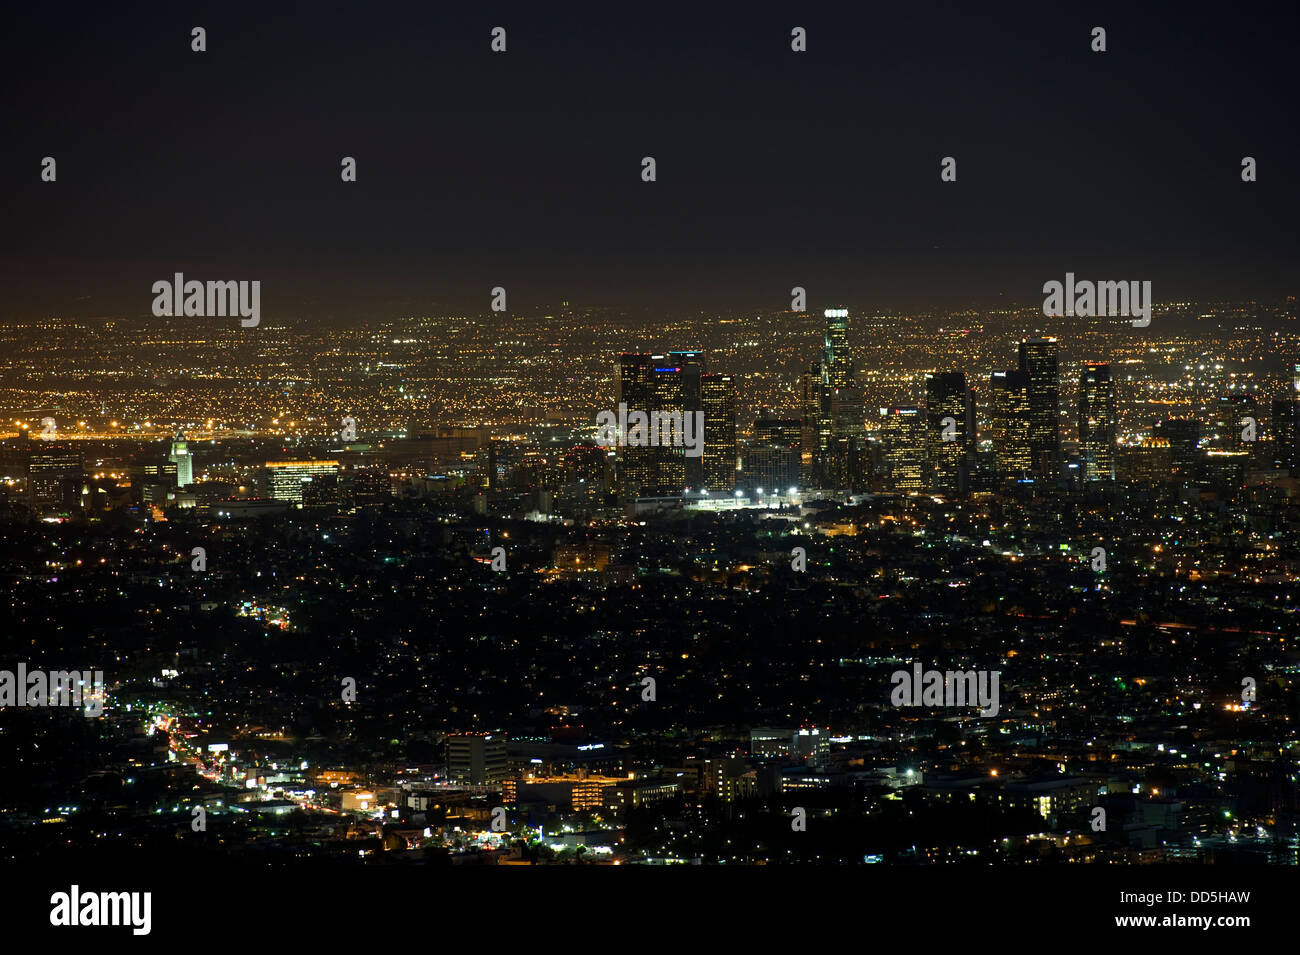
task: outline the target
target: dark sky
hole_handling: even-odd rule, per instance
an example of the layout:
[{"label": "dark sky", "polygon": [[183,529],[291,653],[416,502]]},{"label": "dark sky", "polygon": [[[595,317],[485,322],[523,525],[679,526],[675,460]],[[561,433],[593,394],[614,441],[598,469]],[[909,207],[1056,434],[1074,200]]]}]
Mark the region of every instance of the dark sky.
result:
[{"label": "dark sky", "polygon": [[[1249,297],[1273,300],[1296,290],[1299,143],[1296,128],[1298,4],[987,4],[674,4],[650,1],[612,4],[268,4],[27,5],[7,14],[0,50],[7,103],[0,120],[5,224],[0,268],[5,316],[148,314],[152,282],[179,270],[196,279],[261,279],[263,315],[371,316],[488,307],[490,287],[506,286],[512,311],[557,302],[694,309],[788,307],[790,286],[807,286],[810,305],[928,309],[1042,301],[1041,283],[1072,270],[1084,278],[1153,280],[1154,298]],[[340,182],[340,157],[356,156],[359,182]],[[791,27],[808,28],[808,53],[790,52]],[[957,157],[958,182],[940,182],[940,157]],[[208,29],[208,53],[190,51],[190,27]],[[507,28],[508,53],[490,52],[490,29]],[[40,182],[40,159],[57,158],[58,183]],[[1107,28],[1108,53],[1090,51],[1091,27]],[[1240,182],[1244,155],[1258,159],[1259,182]],[[658,182],[642,183],[639,160],[657,159]]]}]

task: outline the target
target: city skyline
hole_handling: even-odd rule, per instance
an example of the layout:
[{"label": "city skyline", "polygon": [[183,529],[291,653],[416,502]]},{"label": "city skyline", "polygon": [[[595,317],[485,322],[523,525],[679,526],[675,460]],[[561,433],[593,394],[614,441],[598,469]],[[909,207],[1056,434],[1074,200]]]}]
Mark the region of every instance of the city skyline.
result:
[{"label": "city skyline", "polygon": [[[0,857],[20,878],[0,899],[7,928],[156,937],[173,944],[275,924],[287,940],[392,944],[418,932],[458,942],[620,937],[690,905],[650,894],[627,906],[636,878],[741,882],[758,871],[800,916],[835,922],[813,879],[830,875],[887,914],[883,944],[938,944],[931,931],[980,940],[1159,926],[1233,932],[1283,924],[1300,862],[1300,258],[1295,4],[952,3],[778,8],[341,5],[282,10],[236,1],[168,9],[24,6],[5,18],[0,61],[14,95],[0,122],[5,221],[0,246],[0,683]],[[537,872],[528,892],[489,893],[464,867],[582,867],[602,891]],[[975,923],[946,929],[934,916],[964,902]],[[586,923],[608,908],[616,937]]]}]

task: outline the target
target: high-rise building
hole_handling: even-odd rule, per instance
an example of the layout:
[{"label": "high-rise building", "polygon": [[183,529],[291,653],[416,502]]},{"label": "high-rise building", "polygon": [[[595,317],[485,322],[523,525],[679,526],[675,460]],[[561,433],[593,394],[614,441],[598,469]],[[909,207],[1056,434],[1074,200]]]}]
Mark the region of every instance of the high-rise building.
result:
[{"label": "high-rise building", "polygon": [[84,477],[84,464],[81,452],[71,443],[31,437],[27,471],[27,494],[32,507],[38,509],[77,507],[79,503],[80,485]]},{"label": "high-rise building", "polygon": [[884,419],[882,431],[883,435],[885,471],[885,484],[889,489],[899,492],[911,492],[925,490],[926,418],[919,407],[893,407],[882,411]]},{"label": "high-rise building", "polygon": [[710,492],[732,492],[735,486],[737,457],[736,438],[735,381],[732,376],[706,372],[700,376],[701,398],[704,414],[703,487]]},{"label": "high-rise building", "polygon": [[832,394],[822,362],[812,362],[801,378],[800,408],[802,421],[801,454],[801,484],[806,487],[822,487],[826,485],[824,462],[832,441]]},{"label": "high-rise building", "polygon": [[507,750],[503,739],[491,735],[477,734],[460,734],[447,736],[448,776],[461,782],[473,785],[486,785],[500,782],[505,779],[508,771]]},{"label": "high-rise building", "polygon": [[973,400],[963,372],[926,373],[926,445],[929,485],[932,490],[952,494],[965,493],[968,488],[975,438]]},{"label": "high-rise building", "polygon": [[1054,481],[1060,476],[1061,444],[1059,430],[1059,410],[1058,342],[1053,337],[1021,341],[1019,348],[1019,370],[1028,374],[1028,387],[1030,426],[1028,435],[1034,470],[1037,476],[1045,480]]},{"label": "high-rise building", "polygon": [[746,446],[742,453],[742,466],[737,476],[738,481],[744,488],[784,493],[791,487],[797,487],[800,473],[800,458],[798,448],[755,443]]},{"label": "high-rise building", "polygon": [[1288,469],[1294,472],[1300,469],[1300,398],[1294,397],[1296,393],[1292,391],[1291,395],[1276,399],[1272,403],[1272,435],[1273,463],[1275,467]]},{"label": "high-rise building", "polygon": [[1216,450],[1253,451],[1262,432],[1259,407],[1256,396],[1252,394],[1237,394],[1220,397],[1215,405],[1213,428],[1215,437],[1214,444]]},{"label": "high-rise building", "polygon": [[178,431],[175,439],[171,445],[168,461],[176,464],[177,486],[182,489],[193,482],[193,455],[188,450],[188,444],[182,431]]},{"label": "high-rise building", "polygon": [[[617,392],[618,403],[627,407],[629,411],[636,410],[649,412],[653,405],[653,387],[652,378],[657,356],[645,353],[626,353],[618,355],[617,364],[618,373]],[[630,446],[626,444],[627,434],[619,434],[618,439],[618,456],[621,490],[627,497],[635,497],[648,492],[652,481],[653,463],[650,446]]]},{"label": "high-rise building", "polygon": [[[685,367],[665,362],[661,358],[652,369],[652,403],[649,410],[667,414],[685,415],[693,403],[698,405],[698,399],[690,394],[689,386],[693,380],[698,387],[698,372],[692,373]],[[663,443],[661,432],[659,445],[651,447],[651,468],[650,491],[658,495],[675,495],[684,493],[689,486],[686,447]],[[694,486],[698,487],[702,480],[701,473]]]},{"label": "high-rise building", "polygon": [[765,409],[754,424],[754,438],[744,449],[740,480],[746,488],[786,491],[799,485],[801,476],[802,422],[798,419],[779,419]]},{"label": "high-rise building", "polygon": [[1085,478],[1089,481],[1113,481],[1115,477],[1114,452],[1117,428],[1116,404],[1110,364],[1088,362],[1081,373],[1079,389],[1079,431],[1080,451],[1086,471]]},{"label": "high-rise building", "polygon": [[266,462],[265,467],[266,479],[270,498],[274,500],[302,504],[303,500],[303,486],[318,476],[337,475],[339,467],[338,460],[300,460],[292,461]]},{"label": "high-rise building", "polygon": [[[618,399],[630,416],[634,412],[672,416],[676,426],[682,424],[689,414],[693,434],[704,407],[702,388],[704,377],[704,357],[701,351],[677,351],[666,354],[624,353],[618,357]],[[705,443],[699,455],[688,458],[684,444],[663,443],[668,436],[662,429],[647,428],[647,437],[653,439],[649,445],[630,445],[627,434],[620,435],[618,443],[622,494],[626,497],[680,495],[689,489],[700,490],[706,483],[704,459],[709,428],[705,421],[701,438]],[[720,436],[719,453],[724,454],[728,436],[725,428]],[[732,446],[734,455],[734,400],[733,396]],[[715,407],[715,411],[725,415],[725,409]]]},{"label": "high-rise building", "polygon": [[849,315],[846,307],[824,309],[825,327],[821,360],[811,363],[801,380],[800,409],[803,425],[800,445],[801,483],[806,487],[855,487],[864,483],[868,458],[861,394],[857,388],[852,357],[848,342]]},{"label": "high-rise building", "polygon": [[831,397],[832,436],[838,439],[849,438],[862,442],[866,438],[864,399],[861,390],[856,385],[834,386]]},{"label": "high-rise building", "polygon": [[823,471],[827,486],[856,492],[867,489],[870,467],[870,458],[866,438],[864,401],[861,391],[855,384],[842,386],[830,386],[831,444],[823,456]]},{"label": "high-rise building", "polygon": [[1031,478],[1033,473],[1033,457],[1029,439],[1030,425],[1029,376],[1023,371],[993,371],[990,380],[990,437],[993,445],[994,465],[997,482],[1023,481]]},{"label": "high-rise building", "polygon": [[[681,410],[688,415],[703,411],[701,387],[705,366],[704,352],[698,350],[677,350],[668,352],[669,364],[680,369],[683,399]],[[703,455],[696,457],[687,457],[683,454],[685,470],[683,482],[685,486],[695,490],[703,488],[705,484]],[[679,410],[675,408],[668,408],[669,412]]]},{"label": "high-rise building", "polygon": [[1159,422],[1155,427],[1155,437],[1162,439],[1170,450],[1170,465],[1173,473],[1181,478],[1190,478],[1196,474],[1202,453],[1200,447],[1203,434],[1203,426],[1201,422],[1188,419],[1172,418]]},{"label": "high-rise building", "polygon": [[854,383],[853,363],[848,343],[848,308],[828,308],[823,311],[826,322],[824,342],[823,369],[826,383],[834,387],[845,387]]},{"label": "high-rise building", "polygon": [[802,447],[802,420],[797,418],[779,418],[765,408],[754,423],[754,443],[758,444],[787,447],[798,449]]}]

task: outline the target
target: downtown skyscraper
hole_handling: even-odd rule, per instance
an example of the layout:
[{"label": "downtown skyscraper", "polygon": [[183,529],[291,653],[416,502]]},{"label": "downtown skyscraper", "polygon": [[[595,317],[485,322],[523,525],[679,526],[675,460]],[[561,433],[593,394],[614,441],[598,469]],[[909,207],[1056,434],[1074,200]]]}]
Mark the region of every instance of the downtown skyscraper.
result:
[{"label": "downtown skyscraper", "polygon": [[1031,478],[1033,470],[1033,457],[1029,440],[1031,421],[1029,397],[1029,376],[1025,372],[1013,370],[992,371],[990,379],[990,436],[993,447],[995,475],[998,482],[1023,481]]},{"label": "downtown skyscraper", "polygon": [[895,492],[915,492],[924,490],[926,486],[926,420],[922,409],[915,407],[893,407],[882,410],[883,419],[882,428],[884,474],[885,486]]},{"label": "downtown skyscraper", "polygon": [[1061,465],[1061,442],[1059,430],[1059,403],[1058,344],[1056,338],[1041,338],[1022,341],[1019,347],[1019,370],[1028,376],[1029,429],[1028,441],[1034,476],[1050,483],[1059,478]]},{"label": "downtown skyscraper", "polygon": [[1110,365],[1105,363],[1088,362],[1080,376],[1078,419],[1080,450],[1087,481],[1113,481],[1115,477],[1115,447],[1117,428],[1115,395]]},{"label": "downtown skyscraper", "polygon": [[733,376],[706,372],[700,376],[701,399],[704,415],[704,442],[702,487],[711,493],[720,492],[730,493],[735,488],[736,474],[736,401],[735,380]]},{"label": "downtown skyscraper", "polygon": [[933,372],[925,375],[926,401],[926,449],[930,489],[941,493],[964,494],[968,490],[975,444],[974,402],[963,372]]},{"label": "downtown skyscraper", "polygon": [[823,367],[826,383],[834,388],[846,387],[854,383],[854,372],[853,363],[848,343],[848,308],[829,308],[824,310],[825,326],[823,356]]},{"label": "downtown skyscraper", "polygon": [[[618,356],[617,402],[631,410],[649,411],[656,408],[654,369],[664,357],[645,353],[623,353]],[[633,497],[653,491],[658,482],[656,452],[658,447],[626,445],[626,436],[621,434],[617,453],[620,489],[625,496]]]},{"label": "downtown skyscraper", "polygon": [[702,452],[696,457],[688,456],[686,447],[667,444],[635,445],[626,443],[626,435],[620,436],[617,451],[620,491],[625,498],[644,496],[673,496],[704,491],[726,491],[734,488],[736,453],[735,403],[735,377],[706,372],[705,354],[698,350],[676,350],[665,354],[623,353],[617,357],[617,401],[630,411],[680,416],[703,414]]},{"label": "downtown skyscraper", "polygon": [[820,362],[813,362],[803,377],[801,391],[801,411],[803,419],[802,472],[805,485],[833,488],[862,489],[866,486],[868,467],[865,434],[865,415],[862,396],[854,374],[854,365],[848,343],[849,312],[846,307],[825,308],[822,358]]}]

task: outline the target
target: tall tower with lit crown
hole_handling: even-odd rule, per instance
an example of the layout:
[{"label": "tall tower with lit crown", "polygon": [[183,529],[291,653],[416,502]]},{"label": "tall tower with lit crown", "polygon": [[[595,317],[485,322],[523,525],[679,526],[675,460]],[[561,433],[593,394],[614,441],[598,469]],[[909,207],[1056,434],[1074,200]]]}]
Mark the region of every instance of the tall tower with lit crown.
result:
[{"label": "tall tower with lit crown", "polygon": [[188,444],[182,431],[178,430],[176,437],[172,443],[168,457],[169,461],[176,464],[177,470],[177,486],[182,489],[193,482],[193,455],[188,450]]}]

